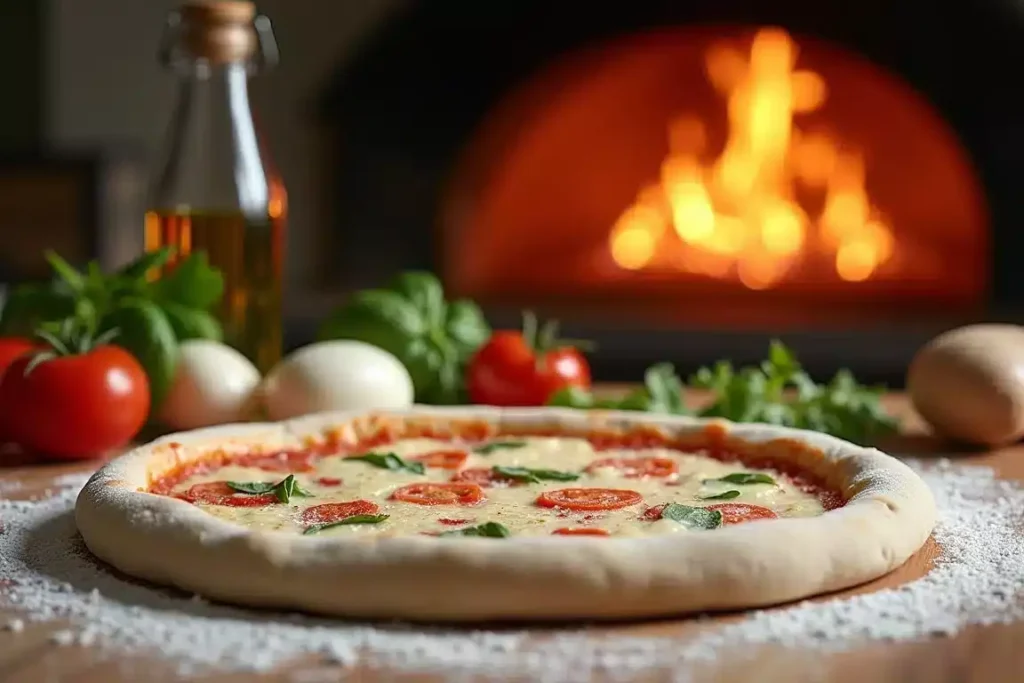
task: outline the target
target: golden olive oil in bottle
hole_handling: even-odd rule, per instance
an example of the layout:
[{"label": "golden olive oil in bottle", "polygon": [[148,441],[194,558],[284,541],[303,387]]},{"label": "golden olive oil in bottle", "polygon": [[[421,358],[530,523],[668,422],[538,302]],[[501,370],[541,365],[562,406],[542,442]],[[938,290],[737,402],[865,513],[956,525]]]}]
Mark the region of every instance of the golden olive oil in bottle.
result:
[{"label": "golden olive oil in bottle", "polygon": [[160,54],[163,62],[177,78],[178,96],[171,116],[164,157],[155,177],[145,221],[145,246],[148,251],[171,245],[176,253],[165,269],[173,269],[181,256],[204,251],[211,265],[223,272],[225,289],[219,312],[227,342],[243,353],[265,374],[280,358],[282,346],[282,288],[287,200],[284,186],[271,165],[253,117],[248,91],[249,78],[276,62],[276,46],[268,19],[257,15],[251,2],[198,0],[186,3],[169,16]]}]

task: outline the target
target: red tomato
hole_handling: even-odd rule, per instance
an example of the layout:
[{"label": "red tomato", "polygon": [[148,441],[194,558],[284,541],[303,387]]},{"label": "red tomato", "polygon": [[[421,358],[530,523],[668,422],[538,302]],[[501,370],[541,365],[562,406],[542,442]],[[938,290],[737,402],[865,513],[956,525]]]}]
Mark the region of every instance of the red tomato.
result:
[{"label": "red tomato", "polygon": [[595,461],[586,468],[588,472],[601,468],[613,468],[621,471],[622,476],[628,478],[657,477],[661,478],[668,477],[678,472],[678,464],[674,460],[664,457],[636,457],[634,458],[607,458]]},{"label": "red tomato", "polygon": [[760,520],[773,519],[777,519],[777,514],[768,508],[756,505],[740,503],[726,503],[722,504],[710,505],[706,508],[720,511],[723,517],[723,524],[727,525]]},{"label": "red tomato", "polygon": [[553,531],[551,535],[595,536],[606,537],[611,535],[606,529],[596,528],[578,527],[580,528],[560,528]]},{"label": "red tomato", "polygon": [[315,480],[316,483],[323,486],[340,486],[343,482],[342,478],[332,477],[320,477]]},{"label": "red tomato", "polygon": [[329,503],[313,506],[304,510],[301,517],[303,524],[323,524],[336,522],[355,515],[378,514],[379,506],[368,500],[356,500],[351,502]]},{"label": "red tomato", "polygon": [[544,406],[555,392],[567,387],[590,388],[591,381],[589,365],[580,351],[569,344],[560,342],[556,338],[554,324],[546,325],[538,334],[535,319],[525,315],[523,331],[498,331],[476,352],[469,365],[467,373],[468,393],[473,403],[502,406]]},{"label": "red tomato", "polygon": [[35,358],[34,354],[20,356],[14,360],[0,379],[0,418],[4,423],[4,432],[27,450],[64,459],[82,459],[96,457],[128,443],[138,432],[147,418],[150,406],[149,384],[144,370],[131,354],[117,346],[101,345],[81,354],[58,356],[39,363],[26,372],[29,362]]},{"label": "red tomato", "polygon": [[608,510],[622,508],[642,502],[642,496],[635,491],[618,489],[592,488],[567,488],[548,491],[542,494],[536,499],[536,504],[543,507],[556,508],[578,511]]},{"label": "red tomato", "polygon": [[468,454],[464,451],[460,450],[437,450],[413,458],[413,460],[423,463],[426,467],[432,467],[444,469],[455,470],[462,466],[468,458]]},{"label": "red tomato", "polygon": [[451,481],[456,482],[466,482],[476,484],[483,487],[496,486],[513,486],[522,485],[526,482],[519,481],[511,477],[506,477],[496,474],[492,468],[469,468],[459,472],[452,477]]},{"label": "red tomato", "polygon": [[180,497],[188,502],[241,507],[261,507],[274,504],[279,501],[274,493],[259,494],[246,494],[238,492],[230,487],[224,480],[193,485]]},{"label": "red tomato", "polygon": [[391,498],[395,500],[421,505],[471,505],[483,501],[485,497],[483,491],[479,485],[471,483],[416,483],[401,487],[392,493]]},{"label": "red tomato", "polygon": [[0,338],[0,375],[17,358],[25,353],[34,349],[39,348],[38,344],[26,339],[15,337],[10,337],[6,338]]}]

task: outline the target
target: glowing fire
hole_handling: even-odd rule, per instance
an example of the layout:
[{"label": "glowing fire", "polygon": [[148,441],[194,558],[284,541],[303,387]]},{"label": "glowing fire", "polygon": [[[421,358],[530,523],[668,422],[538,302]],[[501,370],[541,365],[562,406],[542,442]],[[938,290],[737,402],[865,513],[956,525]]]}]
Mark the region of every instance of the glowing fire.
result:
[{"label": "glowing fire", "polygon": [[[708,80],[727,100],[728,135],[722,153],[710,163],[702,163],[707,138],[702,120],[688,115],[670,124],[670,153],[660,169],[660,182],[644,189],[613,226],[608,245],[616,265],[631,271],[662,264],[686,272],[720,278],[733,277],[754,290],[776,286],[797,263],[812,254],[823,254],[840,279],[853,282],[869,279],[894,253],[892,232],[866,193],[864,159],[825,133],[805,133],[794,125],[793,116],[819,110],[827,96],[826,82],[816,73],[794,69],[798,49],[790,37],[780,29],[765,29],[756,33],[748,56],[728,46],[713,46],[705,57]],[[796,199],[797,190],[819,194],[819,209],[811,216]]]}]

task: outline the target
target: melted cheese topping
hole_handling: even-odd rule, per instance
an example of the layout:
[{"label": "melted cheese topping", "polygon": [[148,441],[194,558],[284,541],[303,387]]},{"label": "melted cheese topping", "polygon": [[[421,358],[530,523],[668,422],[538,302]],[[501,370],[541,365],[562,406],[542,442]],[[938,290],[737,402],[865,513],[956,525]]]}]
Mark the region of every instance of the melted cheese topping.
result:
[{"label": "melted cheese topping", "polygon": [[[498,448],[485,455],[451,442],[428,439],[404,439],[370,451],[376,453],[392,452],[407,460],[435,451],[466,450],[470,455],[461,468],[522,467],[580,473],[576,481],[546,481],[528,484],[484,486],[485,500],[473,505],[422,505],[390,499],[392,492],[405,485],[421,482],[449,482],[458,471],[427,466],[424,474],[386,469],[340,455],[317,459],[314,471],[294,473],[299,485],[312,495],[305,497],[292,496],[289,502],[252,508],[196,503],[211,515],[254,529],[301,533],[308,526],[300,519],[305,508],[328,503],[368,500],[378,505],[389,518],[381,523],[341,525],[318,531],[318,535],[388,536],[446,532],[489,522],[499,522],[515,535],[547,535],[561,528],[594,528],[624,536],[690,532],[686,525],[669,519],[651,521],[643,516],[647,509],[672,502],[693,507],[740,502],[766,507],[781,517],[813,516],[823,514],[823,507],[816,494],[801,489],[784,475],[723,462],[699,453],[687,453],[663,448],[596,451],[586,439],[560,437],[517,437],[520,448]],[[600,488],[633,490],[642,496],[642,502],[616,510],[572,511],[538,506],[535,502],[540,493],[566,488]],[[177,484],[171,494],[182,494],[195,484],[217,481],[277,483],[287,475],[239,465],[229,465],[211,472],[194,475]],[[678,463],[678,473],[667,477],[627,477],[625,471],[612,467],[586,468],[599,459],[640,457],[668,458]],[[767,473],[776,483],[734,484],[715,480],[734,473]],[[711,501],[706,498],[736,490],[739,496]]]}]

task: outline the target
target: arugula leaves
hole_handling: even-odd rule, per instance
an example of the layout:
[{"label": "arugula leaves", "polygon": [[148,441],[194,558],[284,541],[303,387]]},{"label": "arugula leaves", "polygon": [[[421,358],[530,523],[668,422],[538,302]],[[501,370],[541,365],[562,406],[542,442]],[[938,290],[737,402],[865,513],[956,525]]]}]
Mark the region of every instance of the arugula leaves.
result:
[{"label": "arugula leaves", "polygon": [[348,525],[377,524],[389,519],[390,515],[386,514],[357,514],[337,521],[312,525],[303,530],[302,535],[310,535],[318,533],[323,530],[339,526]]},{"label": "arugula leaves", "polygon": [[393,452],[379,453],[370,452],[362,455],[349,457],[345,460],[361,461],[368,463],[379,468],[386,469],[392,471],[405,471],[417,474],[423,474],[425,470],[424,464],[420,462],[410,461],[406,461]]},{"label": "arugula leaves", "polygon": [[794,355],[778,341],[772,341],[768,358],[757,367],[747,367],[736,370],[727,362],[720,362],[711,368],[701,368],[691,380],[691,386],[710,390],[715,396],[713,403],[699,413],[703,417],[719,417],[740,422],[757,422],[819,431],[852,441],[862,443],[895,430],[897,422],[883,410],[879,401],[885,387],[865,387],[859,384],[848,370],[840,370],[829,383],[821,385],[815,383],[802,369]]},{"label": "arugula leaves", "polygon": [[702,497],[701,500],[729,500],[737,497],[741,495],[741,492],[737,490],[729,490],[724,492],[714,495]]},{"label": "arugula leaves", "polygon": [[670,503],[663,508],[661,517],[681,524],[688,528],[713,529],[721,526],[723,518],[720,511],[701,507],[693,507],[674,503]]},{"label": "arugula leaves", "polygon": [[817,384],[803,370],[793,353],[776,339],[771,342],[767,359],[756,366],[735,369],[727,360],[701,368],[684,384],[670,363],[658,363],[645,371],[644,386],[619,399],[599,399],[588,391],[576,388],[563,389],[551,397],[548,405],[587,409],[631,410],[672,414],[689,414],[682,397],[686,388],[705,389],[713,395],[712,402],[696,414],[701,417],[718,417],[737,422],[753,422],[787,426],[823,432],[861,444],[896,430],[896,421],[883,410],[879,401],[885,387],[866,387],[859,384],[848,370],[840,370],[827,384]]},{"label": "arugula leaves", "polygon": [[440,533],[438,537],[471,537],[504,538],[509,537],[513,534],[503,525],[496,522],[487,522],[476,526]]},{"label": "arugula leaves", "polygon": [[761,484],[777,484],[774,478],[764,473],[742,472],[736,472],[714,479],[708,479],[704,482],[723,482],[740,485]]},{"label": "arugula leaves", "polygon": [[545,469],[534,469],[522,467],[510,466],[496,466],[491,469],[495,475],[513,479],[517,481],[528,483],[540,483],[543,481],[574,481],[579,479],[580,475],[576,473]]},{"label": "arugula leaves", "polygon": [[489,455],[499,450],[510,449],[518,449],[526,446],[528,442],[521,440],[505,440],[503,441],[494,441],[484,444],[473,449],[474,452],[481,455]]},{"label": "arugula leaves", "polygon": [[586,409],[597,409],[639,411],[682,415],[689,414],[683,400],[684,385],[671,363],[659,363],[648,368],[645,372],[644,385],[620,399],[598,399],[589,391],[576,387],[568,387],[554,393],[547,405]]},{"label": "arugula leaves", "polygon": [[225,482],[229,487],[240,493],[255,495],[273,493],[281,503],[289,503],[292,497],[309,497],[313,494],[301,487],[294,475],[290,474],[278,483],[257,482],[237,482],[231,481]]}]

